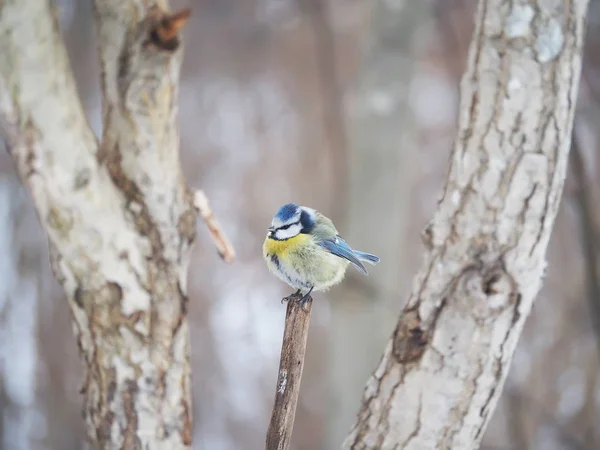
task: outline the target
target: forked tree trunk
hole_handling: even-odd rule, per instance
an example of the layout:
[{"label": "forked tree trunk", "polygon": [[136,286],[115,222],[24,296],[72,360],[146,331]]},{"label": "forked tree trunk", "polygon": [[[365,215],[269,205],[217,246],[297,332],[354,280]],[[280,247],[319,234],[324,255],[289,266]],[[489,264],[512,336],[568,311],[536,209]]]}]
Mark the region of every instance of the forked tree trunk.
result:
[{"label": "forked tree trunk", "polygon": [[378,366],[368,382],[359,416],[342,448],[355,450],[376,449],[477,449],[499,397],[517,341],[541,285],[546,263],[545,254],[563,188],[579,79],[587,0],[514,1],[502,0],[480,0],[466,73],[462,82],[458,135],[453,148],[445,189],[434,218],[423,234],[428,250],[407,305]]},{"label": "forked tree trunk", "polygon": [[178,82],[181,54],[177,32],[188,15],[169,16],[164,0],[152,8],[143,0],[95,0],[95,7],[102,74],[104,132],[100,144],[89,127],[79,101],[57,22],[48,0],[3,0],[0,5],[0,130],[24,184],[28,187],[49,238],[53,270],[65,291],[71,308],[74,329],[86,371],[84,386],[84,416],[92,449],[182,449],[191,447],[192,429],[190,394],[189,341],[186,314],[186,280],[189,251],[195,235],[195,210],[180,169],[177,122]]}]

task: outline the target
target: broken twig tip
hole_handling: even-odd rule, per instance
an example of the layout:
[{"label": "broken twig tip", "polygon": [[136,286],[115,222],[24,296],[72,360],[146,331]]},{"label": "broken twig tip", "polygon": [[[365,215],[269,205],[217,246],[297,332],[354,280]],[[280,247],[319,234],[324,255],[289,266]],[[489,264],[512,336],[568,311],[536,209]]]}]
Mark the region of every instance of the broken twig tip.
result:
[{"label": "broken twig tip", "polygon": [[202,190],[199,190],[194,193],[194,198],[193,202],[197,213],[203,220],[207,226],[210,233],[217,248],[218,253],[225,262],[230,263],[234,261],[235,257],[235,251],[221,228],[214,215],[210,206],[208,199]]},{"label": "broken twig tip", "polygon": [[191,8],[186,8],[165,17],[162,22],[163,27],[167,30],[171,31],[175,35],[180,31],[191,16]]},{"label": "broken twig tip", "polygon": [[157,12],[156,22],[150,32],[150,39],[152,43],[163,50],[172,51],[176,50],[180,43],[179,33],[191,15],[191,8],[186,8],[172,14],[169,14],[163,11]]}]

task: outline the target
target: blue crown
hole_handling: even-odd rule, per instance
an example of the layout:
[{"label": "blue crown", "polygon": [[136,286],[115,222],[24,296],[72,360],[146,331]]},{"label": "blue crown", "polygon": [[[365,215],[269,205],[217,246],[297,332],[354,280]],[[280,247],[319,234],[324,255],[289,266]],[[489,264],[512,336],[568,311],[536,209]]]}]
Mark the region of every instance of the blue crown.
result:
[{"label": "blue crown", "polygon": [[298,211],[299,207],[293,203],[288,203],[290,204],[283,205],[277,212],[275,216],[282,222],[284,223],[288,221],[296,215]]}]

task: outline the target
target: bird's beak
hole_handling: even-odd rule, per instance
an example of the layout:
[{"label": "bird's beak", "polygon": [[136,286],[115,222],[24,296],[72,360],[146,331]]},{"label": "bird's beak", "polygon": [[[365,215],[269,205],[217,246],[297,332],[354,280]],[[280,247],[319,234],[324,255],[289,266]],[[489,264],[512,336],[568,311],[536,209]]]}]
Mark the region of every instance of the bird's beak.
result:
[{"label": "bird's beak", "polygon": [[269,237],[273,235],[275,231],[275,228],[271,226],[271,227],[268,228],[268,233],[267,233]]}]

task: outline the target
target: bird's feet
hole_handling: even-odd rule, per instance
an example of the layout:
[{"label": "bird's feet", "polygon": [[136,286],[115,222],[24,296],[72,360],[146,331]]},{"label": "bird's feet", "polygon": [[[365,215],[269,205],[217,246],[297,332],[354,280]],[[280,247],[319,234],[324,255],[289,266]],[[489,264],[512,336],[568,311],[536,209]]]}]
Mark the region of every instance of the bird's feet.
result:
[{"label": "bird's feet", "polygon": [[312,302],[312,298],[310,290],[309,292],[300,298],[298,299],[298,303],[302,308],[305,311],[307,311],[306,305]]},{"label": "bird's feet", "polygon": [[282,304],[287,302],[291,300],[296,300],[301,298],[302,296],[300,289],[299,288],[296,292],[288,296],[282,298],[281,302]]},{"label": "bird's feet", "polygon": [[304,296],[299,288],[295,293],[288,296],[282,298],[281,302],[282,304],[289,301],[295,300],[301,306],[304,311],[307,311],[306,305],[312,301],[312,295],[311,297],[312,287]]}]

